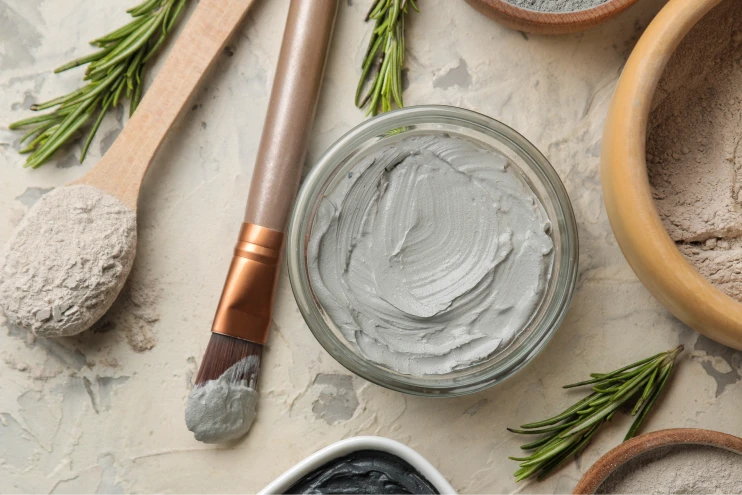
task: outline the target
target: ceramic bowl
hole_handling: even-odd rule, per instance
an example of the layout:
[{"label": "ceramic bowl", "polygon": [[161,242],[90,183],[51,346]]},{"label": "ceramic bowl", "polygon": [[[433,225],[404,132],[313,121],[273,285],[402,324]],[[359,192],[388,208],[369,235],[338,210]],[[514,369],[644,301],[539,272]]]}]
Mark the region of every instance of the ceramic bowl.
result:
[{"label": "ceramic bowl", "polygon": [[541,12],[518,7],[504,0],[465,0],[475,9],[506,26],[516,30],[537,34],[563,34],[577,32],[586,30],[610,19],[634,4],[638,0],[609,0],[602,4],[592,8],[580,11],[560,13]]},{"label": "ceramic bowl", "polygon": [[678,445],[694,445],[711,446],[735,452],[742,455],[742,438],[716,431],[700,429],[667,429],[641,435],[623,443],[603,456],[587,471],[574,490],[573,494],[594,494],[603,482],[614,472],[627,462],[636,457],[647,453],[659,448]]},{"label": "ceramic bowl", "polygon": [[[473,393],[505,380],[526,365],[543,348],[562,322],[571,300],[576,280],[578,257],[578,236],[575,218],[568,195],[558,175],[543,155],[527,140],[511,128],[489,117],[461,108],[442,106],[417,106],[386,113],[364,122],[350,131],[327,150],[306,178],[298,195],[288,230],[286,254],[291,285],[300,311],[317,340],[338,362],[357,375],[387,388],[411,394],[441,397]],[[440,375],[411,375],[399,373],[370,361],[349,342],[327,313],[315,295],[308,273],[307,248],[317,210],[328,192],[347,179],[348,173],[359,160],[373,152],[410,136],[437,134],[465,139],[478,148],[499,151],[507,156],[542,203],[551,223],[551,236],[554,242],[554,262],[552,274],[540,305],[535,311],[530,321],[506,347],[480,363]]]},{"label": "ceramic bowl", "polygon": [[346,439],[333,444],[311,455],[284,473],[262,490],[258,495],[284,494],[294,484],[312,471],[333,460],[360,450],[375,450],[385,452],[401,458],[412,466],[429,481],[442,494],[455,494],[454,489],[437,469],[421,455],[406,445],[384,437],[367,436]]},{"label": "ceramic bowl", "polygon": [[725,345],[742,350],[742,304],[731,298],[708,282],[681,254],[666,231],[655,206],[647,174],[646,155],[647,124],[656,88],[671,55],[692,27],[722,0],[671,0],[650,24],[631,55],[620,78],[605,127],[603,138],[601,178],[607,213],[617,240],[627,260],[638,277],[656,298],[678,318],[699,332]]}]

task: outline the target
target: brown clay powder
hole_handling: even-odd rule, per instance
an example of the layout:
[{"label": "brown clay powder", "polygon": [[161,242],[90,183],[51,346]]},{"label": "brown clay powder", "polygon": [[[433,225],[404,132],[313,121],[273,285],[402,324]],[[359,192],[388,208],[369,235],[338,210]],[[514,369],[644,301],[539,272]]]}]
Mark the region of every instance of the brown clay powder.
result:
[{"label": "brown clay powder", "polygon": [[601,484],[595,493],[602,494],[733,494],[742,493],[742,455],[710,446],[692,445],[662,447],[634,458],[620,467]]},{"label": "brown clay powder", "polygon": [[726,0],[706,16],[687,36],[673,56],[660,82],[649,121],[647,145],[648,173],[658,211],[668,232],[686,258],[711,282],[733,298],[742,301],[742,150],[742,12],[737,0]]}]

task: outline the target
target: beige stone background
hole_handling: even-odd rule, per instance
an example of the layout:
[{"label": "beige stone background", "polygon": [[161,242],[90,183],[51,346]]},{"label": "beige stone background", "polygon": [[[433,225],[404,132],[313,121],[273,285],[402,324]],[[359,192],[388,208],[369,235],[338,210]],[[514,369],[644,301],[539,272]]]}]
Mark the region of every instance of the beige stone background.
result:
[{"label": "beige stone background", "polygon": [[[579,283],[568,317],[546,349],[515,377],[482,393],[455,399],[424,399],[391,392],[349,374],[317,344],[298,313],[285,272],[281,276],[274,330],[264,360],[258,421],[247,439],[225,449],[197,443],[183,425],[183,406],[209,336],[209,327],[241,218],[289,0],[259,0],[168,140],[146,180],[139,208],[139,254],[128,288],[97,328],[73,339],[35,340],[0,320],[0,492],[185,492],[254,492],[307,455],[339,439],[362,434],[381,435],[399,440],[422,452],[462,493],[570,492],[582,473],[601,455],[619,442],[629,421],[619,416],[584,454],[543,483],[513,483],[514,462],[506,460],[522,441],[504,429],[555,412],[573,399],[559,387],[595,371],[610,369],[682,343],[687,347],[669,391],[644,431],[673,427],[702,427],[742,435],[742,355],[698,335],[675,319],[650,296],[627,265],[613,237],[601,200],[599,161],[602,125],[620,70],[643,29],[663,4],[662,0],[641,0],[618,18],[586,33],[552,38],[508,30],[475,12],[462,0],[419,0],[422,12],[410,20],[406,103],[451,104],[479,111],[513,126],[541,149],[560,174],[572,198],[578,221],[581,245]],[[51,69],[90,50],[86,42],[122,24],[132,0],[0,0],[0,242],[4,242],[33,202],[50,189],[83,175],[110,145],[126,121],[122,112],[107,117],[83,166],[78,165],[79,143],[38,171],[24,170],[17,151],[19,134],[7,130],[7,123],[29,115],[29,105],[77,88],[81,71],[53,75]],[[369,28],[361,22],[371,0],[343,0],[306,168],[338,137],[365,118],[352,102]]]}]

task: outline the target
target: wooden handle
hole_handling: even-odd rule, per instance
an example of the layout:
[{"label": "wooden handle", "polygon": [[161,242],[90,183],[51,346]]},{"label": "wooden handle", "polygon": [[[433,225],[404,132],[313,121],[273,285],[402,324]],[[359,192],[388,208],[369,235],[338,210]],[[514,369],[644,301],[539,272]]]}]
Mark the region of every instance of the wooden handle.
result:
[{"label": "wooden handle", "polygon": [[200,0],[182,33],[177,40],[162,68],[132,117],[107,153],[93,169],[76,183],[94,186],[116,197],[135,210],[142,180],[156,153],[179,114],[188,103],[197,86],[212,63],[222,51],[225,44],[248,10],[254,0]]},{"label": "wooden handle", "polygon": [[289,12],[267,114],[250,187],[245,222],[284,232],[299,183],[318,97],[339,0],[291,0]]}]

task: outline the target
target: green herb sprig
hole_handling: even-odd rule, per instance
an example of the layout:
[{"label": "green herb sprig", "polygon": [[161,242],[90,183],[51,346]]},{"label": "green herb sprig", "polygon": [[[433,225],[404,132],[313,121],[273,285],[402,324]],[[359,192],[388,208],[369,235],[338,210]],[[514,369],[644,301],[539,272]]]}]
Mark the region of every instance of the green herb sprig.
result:
[{"label": "green herb sprig", "polygon": [[520,447],[532,453],[525,457],[509,457],[519,463],[520,468],[515,472],[516,482],[535,476],[540,480],[544,478],[568,459],[582,450],[590,441],[604,423],[610,420],[621,406],[633,404],[631,415],[636,417],[624,440],[632,438],[637,432],[668,381],[674,367],[676,357],[683,351],[683,345],[672,350],[661,353],[608,373],[592,373],[591,379],[565,386],[566,389],[591,385],[593,392],[561,413],[549,419],[524,425],[519,429],[507,429],[514,433],[532,435],[543,435],[538,439]]},{"label": "green herb sprig", "polygon": [[37,168],[46,163],[57,150],[74,137],[77,131],[94,119],[82,148],[80,162],[84,160],[90,145],[106,113],[125,99],[129,100],[129,113],[134,112],[142,97],[142,84],[145,67],[161,46],[176,23],[188,0],[146,0],[139,5],[127,11],[134,19],[128,24],[92,42],[99,50],[94,53],[72,61],[56,69],[55,74],[89,63],[83,80],[89,81],[87,85],[69,94],[31,107],[35,112],[56,107],[54,111],[18,121],[10,125],[10,130],[33,126],[21,139],[21,143],[29,142],[19,153],[29,154],[24,167]]},{"label": "green herb sprig", "polygon": [[[359,81],[354,102],[358,108],[362,108],[368,104],[367,115],[374,115],[391,110],[394,103],[399,107],[403,107],[402,86],[402,70],[404,66],[405,54],[405,21],[410,7],[419,12],[415,0],[375,0],[366,17],[366,21],[375,20],[375,27],[368,45],[367,51],[362,64],[362,74]],[[362,96],[364,87],[373,75],[373,80],[368,91]]]}]

